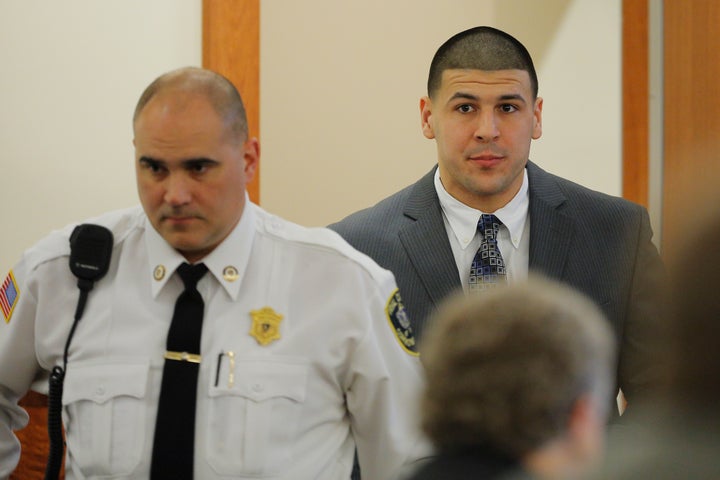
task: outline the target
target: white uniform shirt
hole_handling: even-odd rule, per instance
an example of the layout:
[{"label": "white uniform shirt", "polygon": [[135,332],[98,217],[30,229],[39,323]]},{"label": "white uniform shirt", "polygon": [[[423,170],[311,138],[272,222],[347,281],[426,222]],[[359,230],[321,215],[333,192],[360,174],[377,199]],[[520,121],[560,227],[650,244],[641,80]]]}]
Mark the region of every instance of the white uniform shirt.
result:
[{"label": "white uniform shirt", "polygon": [[[492,213],[503,223],[498,232],[498,246],[506,266],[507,279],[509,283],[521,282],[527,279],[529,266],[529,218],[528,213],[529,203],[527,170],[524,170],[522,187],[509,203]],[[481,235],[476,231],[481,214],[489,212],[482,212],[466,205],[451,196],[442,185],[438,169],[435,173],[434,182],[443,214],[445,227],[458,270],[463,288],[467,292],[471,265],[482,240]]]},{"label": "white uniform shirt", "polygon": [[[418,395],[422,384],[420,362],[397,338],[392,327],[399,320],[386,312],[398,289],[393,276],[327,229],[301,227],[273,216],[248,201],[240,222],[224,242],[203,260],[210,270],[197,285],[205,303],[196,413],[195,478],[348,479],[356,445],[364,479],[395,479],[402,465],[425,453],[427,446],[416,428]],[[95,284],[70,346],[63,401],[68,450],[67,478],[148,478],[166,338],[176,299],[184,287],[175,270],[185,259],[159,236],[139,207],[105,215],[91,221],[109,227],[115,236],[110,271]],[[47,237],[27,252],[12,272],[19,294],[10,321],[0,323],[0,478],[8,475],[19,460],[13,431],[26,423],[26,413],[15,404],[29,388],[46,393],[48,372],[60,364],[78,299],[77,281],[68,268],[70,226]],[[279,338],[263,346],[251,333],[252,314],[266,307],[279,316]]]}]

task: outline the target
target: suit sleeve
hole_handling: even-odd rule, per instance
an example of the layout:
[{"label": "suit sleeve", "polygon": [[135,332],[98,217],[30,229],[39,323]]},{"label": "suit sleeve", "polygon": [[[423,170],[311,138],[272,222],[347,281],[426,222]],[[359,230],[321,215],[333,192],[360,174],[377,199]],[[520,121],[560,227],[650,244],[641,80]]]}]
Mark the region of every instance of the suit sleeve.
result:
[{"label": "suit sleeve", "polygon": [[620,386],[628,403],[627,409],[624,415],[633,415],[639,404],[652,400],[662,380],[663,369],[660,363],[664,342],[662,318],[667,310],[666,305],[667,294],[665,270],[657,249],[651,241],[652,232],[647,211],[642,209],[641,219],[638,236],[635,266],[633,272],[632,285],[621,340],[618,370]]}]

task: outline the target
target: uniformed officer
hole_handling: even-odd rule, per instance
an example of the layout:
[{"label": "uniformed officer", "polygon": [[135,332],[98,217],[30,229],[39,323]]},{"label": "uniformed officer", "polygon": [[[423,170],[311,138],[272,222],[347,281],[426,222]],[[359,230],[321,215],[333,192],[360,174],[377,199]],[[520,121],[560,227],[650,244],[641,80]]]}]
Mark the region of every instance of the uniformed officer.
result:
[{"label": "uniformed officer", "polygon": [[[62,405],[67,439],[66,478],[148,478],[158,449],[173,448],[154,444],[165,363],[198,361],[193,466],[185,478],[196,478],[349,479],[355,449],[365,479],[394,479],[403,466],[424,453],[426,443],[415,427],[416,397],[423,381],[412,334],[393,275],[350,247],[331,230],[303,228],[272,215],[249,201],[244,188],[255,172],[259,156],[258,139],[249,138],[242,100],[232,84],[220,75],[198,68],[185,68],[162,75],[144,91],[133,118],[137,182],[141,206],[109,213],[85,222],[107,227],[114,237],[108,273],[94,284],[68,350]],[[27,424],[27,415],[16,403],[30,389],[47,394],[49,373],[62,362],[78,298],[77,280],[68,267],[72,226],[49,235],[25,253],[2,284],[4,322],[0,322],[0,477],[7,477],[18,463],[20,448],[13,431]],[[183,264],[204,264],[208,269],[196,285],[204,303],[199,355],[165,351],[176,301],[185,288],[176,270]]]}]

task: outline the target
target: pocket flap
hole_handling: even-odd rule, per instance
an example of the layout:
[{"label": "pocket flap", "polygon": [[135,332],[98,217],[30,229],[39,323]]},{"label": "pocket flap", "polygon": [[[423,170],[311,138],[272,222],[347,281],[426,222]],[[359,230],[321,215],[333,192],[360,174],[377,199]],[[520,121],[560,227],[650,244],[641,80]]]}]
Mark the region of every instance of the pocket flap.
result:
[{"label": "pocket flap", "polygon": [[88,400],[101,404],[114,397],[123,396],[131,396],[137,398],[143,398],[146,392],[149,369],[149,363],[120,364],[80,365],[69,365],[66,375],[63,396],[63,404],[69,404],[81,400]]},{"label": "pocket flap", "polygon": [[238,358],[235,363],[233,384],[229,387],[227,377],[220,378],[217,386],[212,385],[209,392],[211,397],[227,395],[241,396],[259,402],[272,398],[283,397],[298,402],[304,401],[306,393],[307,371],[307,365],[303,364],[263,360],[245,360]]}]

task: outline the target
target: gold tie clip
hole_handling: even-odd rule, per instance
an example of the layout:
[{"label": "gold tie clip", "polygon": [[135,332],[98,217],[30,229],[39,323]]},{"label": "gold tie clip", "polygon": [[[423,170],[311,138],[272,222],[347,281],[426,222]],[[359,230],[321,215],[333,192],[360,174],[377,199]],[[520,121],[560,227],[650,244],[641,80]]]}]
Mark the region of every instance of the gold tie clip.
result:
[{"label": "gold tie clip", "polygon": [[166,351],[163,358],[178,361],[184,361],[194,363],[201,363],[201,355],[197,354],[193,354],[185,352]]}]

